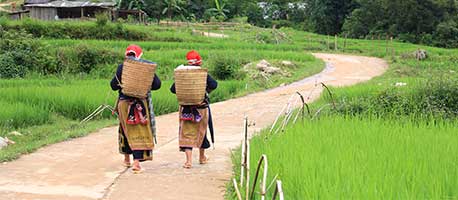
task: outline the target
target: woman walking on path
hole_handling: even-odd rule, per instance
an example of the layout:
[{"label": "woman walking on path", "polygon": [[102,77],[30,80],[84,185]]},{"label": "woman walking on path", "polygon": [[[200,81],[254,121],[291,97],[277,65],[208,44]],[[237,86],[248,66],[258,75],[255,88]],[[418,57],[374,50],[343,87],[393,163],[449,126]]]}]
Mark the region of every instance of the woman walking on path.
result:
[{"label": "woman walking on path", "polygon": [[[207,164],[208,158],[205,154],[205,149],[209,149],[210,144],[206,136],[207,132],[207,128],[209,121],[209,115],[212,116],[209,112],[209,100],[208,93],[217,88],[217,82],[209,75],[207,75],[206,86],[206,94],[203,102],[198,105],[186,106],[180,105],[179,114],[179,145],[180,151],[184,151],[186,156],[186,161],[183,166],[184,168],[189,169],[192,167],[192,148],[199,148],[199,164]],[[202,63],[201,56],[195,51],[189,51],[186,56],[189,66],[180,66],[176,69],[199,69]],[[175,82],[170,89],[172,93],[176,94]]]},{"label": "woman walking on path", "polygon": [[[130,155],[133,155],[134,162],[132,167],[133,173],[141,173],[142,169],[140,165],[140,162],[152,160],[152,150],[154,146],[153,130],[150,111],[147,98],[139,98],[133,97],[123,94],[121,89],[123,64],[119,64],[116,74],[111,81],[111,89],[120,91],[116,109],[120,123],[118,140],[120,153],[124,155],[124,165],[127,167],[131,167]],[[143,53],[141,48],[136,45],[129,45],[126,50],[125,55],[127,59],[139,60]],[[151,84],[151,90],[158,90],[161,86],[161,81],[155,74],[154,77],[153,82],[147,84]],[[140,60],[146,62],[148,61]]]}]

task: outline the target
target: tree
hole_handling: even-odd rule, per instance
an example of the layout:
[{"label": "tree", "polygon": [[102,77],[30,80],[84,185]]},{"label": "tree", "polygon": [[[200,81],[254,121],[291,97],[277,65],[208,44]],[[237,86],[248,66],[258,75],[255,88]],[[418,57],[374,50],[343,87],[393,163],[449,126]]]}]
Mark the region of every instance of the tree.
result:
[{"label": "tree", "polygon": [[310,5],[309,9],[310,21],[315,32],[322,34],[328,34],[332,35],[340,33],[346,17],[347,17],[355,7],[355,3],[351,0],[342,0],[338,1],[332,0],[309,0],[308,2]]},{"label": "tree", "polygon": [[119,9],[127,9],[131,10],[132,9],[139,10],[143,10],[145,2],[142,0],[117,0],[116,4],[117,4],[116,8]]},{"label": "tree", "polygon": [[189,13],[188,18],[193,18],[199,21],[204,17],[204,14],[207,9],[210,8],[210,1],[208,0],[189,0],[187,4],[186,8],[188,15]]},{"label": "tree", "polygon": [[458,25],[456,21],[457,20],[448,20],[450,21],[443,22],[438,25],[436,30],[434,34],[434,38],[436,39],[436,46],[451,48],[457,48],[458,46]]},{"label": "tree", "polygon": [[342,29],[349,37],[358,38],[362,38],[374,32],[378,32],[378,30],[385,30],[385,32],[389,32],[388,30],[389,26],[387,24],[387,16],[385,11],[380,2],[376,2],[371,0],[364,0],[358,2],[358,8],[354,9],[351,13],[346,19],[343,25]]},{"label": "tree", "polygon": [[270,19],[265,19],[263,9],[255,3],[253,3],[248,6],[249,13],[248,11],[247,14],[247,20],[250,24],[261,27],[266,27],[268,24],[270,27],[270,23],[268,20]]},{"label": "tree", "polygon": [[150,17],[154,17],[157,21],[159,23],[163,15],[162,12],[164,8],[165,5],[163,1],[151,0],[145,0],[144,10]]},{"label": "tree", "polygon": [[172,20],[173,15],[177,13],[183,15],[184,10],[185,12],[184,8],[183,8],[186,2],[183,0],[164,0],[165,7],[162,12],[162,14],[166,14],[167,12],[167,18],[168,16],[169,20]]},{"label": "tree", "polygon": [[225,5],[224,3],[219,1],[220,0],[214,0],[215,2],[215,8],[213,8],[207,9],[207,13],[208,12],[214,17],[220,20],[225,20],[227,17],[226,13],[230,12],[228,11],[230,10],[225,9]]},{"label": "tree", "polygon": [[251,5],[255,4],[259,1],[255,0],[225,0],[226,9],[230,12],[226,13],[228,18],[241,17],[246,16],[252,11],[249,9]]}]

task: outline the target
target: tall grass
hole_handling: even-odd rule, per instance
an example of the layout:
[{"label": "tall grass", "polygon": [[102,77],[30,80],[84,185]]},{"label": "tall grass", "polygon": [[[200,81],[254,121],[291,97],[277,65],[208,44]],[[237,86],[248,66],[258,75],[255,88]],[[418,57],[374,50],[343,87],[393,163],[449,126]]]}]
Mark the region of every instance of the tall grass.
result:
[{"label": "tall grass", "polygon": [[[376,118],[362,118],[341,116],[325,117],[315,121],[305,121],[289,127],[286,132],[279,135],[275,135],[265,139],[265,131],[251,140],[251,166],[255,166],[257,161],[261,154],[267,154],[269,161],[269,182],[277,173],[282,181],[286,199],[453,199],[458,198],[458,167],[458,144],[458,129],[455,123],[439,123],[435,125],[429,125],[425,123],[419,123],[406,118],[395,121]],[[251,177],[255,176],[252,171]]]},{"label": "tall grass", "polygon": [[17,102],[8,102],[1,100],[0,101],[1,112],[0,117],[0,127],[5,127],[8,129],[17,128],[27,126],[31,126],[46,123],[50,118],[50,113],[43,109],[37,106],[29,105],[23,103]]},{"label": "tall grass", "polygon": [[[0,80],[0,92],[4,98],[0,102],[0,136],[7,136],[17,142],[0,152],[0,162],[12,160],[24,153],[29,153],[40,147],[74,137],[83,136],[96,129],[109,125],[113,125],[116,121],[109,111],[105,111],[103,115],[86,124],[79,125],[79,121],[88,115],[101,104],[114,105],[118,94],[116,91],[111,91],[108,80],[80,80],[76,79],[68,80],[46,79],[27,80]],[[161,89],[153,92],[153,101],[156,115],[159,115],[177,111],[178,107],[176,96],[169,91],[172,81],[163,81]],[[211,93],[211,102],[215,102],[238,96],[261,89],[261,87],[252,87],[246,88],[244,82],[236,81],[220,81],[218,88]],[[12,136],[7,133],[13,130],[21,132],[25,136]]]},{"label": "tall grass", "polygon": [[[8,127],[8,129],[38,125],[50,122],[50,115],[56,114],[74,120],[80,120],[88,115],[101,104],[105,104],[114,106],[118,93],[117,91],[112,91],[109,85],[109,80],[105,79],[97,80],[76,80],[36,79],[30,80],[0,80],[0,92],[3,97],[0,103],[2,110],[0,113],[0,127]],[[212,103],[243,95],[264,88],[256,85],[247,87],[245,82],[235,81],[219,81],[219,87],[210,94]],[[178,107],[178,103],[175,95],[169,91],[172,81],[163,81],[161,89],[157,91],[152,92],[156,115],[159,115],[177,111]],[[111,113],[107,111],[101,117],[108,118],[112,117]]]}]

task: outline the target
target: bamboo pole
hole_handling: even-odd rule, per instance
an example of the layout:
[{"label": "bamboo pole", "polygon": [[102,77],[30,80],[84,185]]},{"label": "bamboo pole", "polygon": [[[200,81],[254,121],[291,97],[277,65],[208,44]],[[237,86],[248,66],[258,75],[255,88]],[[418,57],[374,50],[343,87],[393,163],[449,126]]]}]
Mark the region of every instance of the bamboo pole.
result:
[{"label": "bamboo pole", "polygon": [[271,127],[269,131],[271,133],[273,130],[281,115],[285,109],[287,109],[288,106],[292,98],[295,94],[294,94],[289,98],[288,102],[281,110],[278,114]]},{"label": "bamboo pole", "polygon": [[238,200],[242,200],[242,198],[239,188],[238,188],[236,179],[234,177],[233,181],[233,185],[235,189],[237,196]]},{"label": "bamboo pole", "polygon": [[259,174],[260,168],[263,163],[264,163],[263,179],[262,178],[261,187],[261,200],[263,200],[265,199],[266,189],[266,183],[268,167],[267,156],[264,154],[263,154],[258,162],[257,170],[256,171],[253,185],[252,186],[250,195],[250,199],[253,200],[254,196],[254,192]]},{"label": "bamboo pole", "polygon": [[250,174],[250,142],[248,139],[247,143],[247,147],[246,145],[247,151],[247,155],[246,172],[246,183],[245,188],[246,186],[245,190],[246,189],[245,193],[246,199],[247,200],[249,199],[249,190]]},{"label": "bamboo pole", "polygon": [[242,143],[241,158],[240,174],[240,186],[244,185],[243,184],[244,170],[244,163],[245,165],[244,161],[245,147],[243,139],[242,138]]},{"label": "bamboo pole", "polygon": [[247,162],[247,148],[248,128],[248,118],[249,117],[245,116],[244,121],[244,130],[242,134],[242,146],[241,165],[241,173],[240,186],[243,186],[245,175],[247,172],[246,168]]},{"label": "bamboo pole", "polygon": [[274,192],[274,194],[272,200],[276,200],[278,195],[279,199],[279,200],[283,200],[284,198],[284,196],[282,186],[282,182],[279,180],[277,180],[276,188]]}]

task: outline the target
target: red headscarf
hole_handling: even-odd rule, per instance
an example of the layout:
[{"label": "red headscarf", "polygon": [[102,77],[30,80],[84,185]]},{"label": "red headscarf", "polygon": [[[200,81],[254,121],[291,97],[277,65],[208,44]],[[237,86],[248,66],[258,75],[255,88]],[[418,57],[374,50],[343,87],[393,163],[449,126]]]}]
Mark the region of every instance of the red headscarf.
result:
[{"label": "red headscarf", "polygon": [[135,54],[135,58],[140,59],[143,53],[143,52],[140,46],[132,44],[128,46],[126,50],[125,55],[126,57],[129,53],[133,53]]},{"label": "red headscarf", "polygon": [[200,66],[202,63],[202,59],[198,52],[193,50],[189,52],[188,52],[186,56],[186,58],[188,62],[189,65],[194,66]]}]

